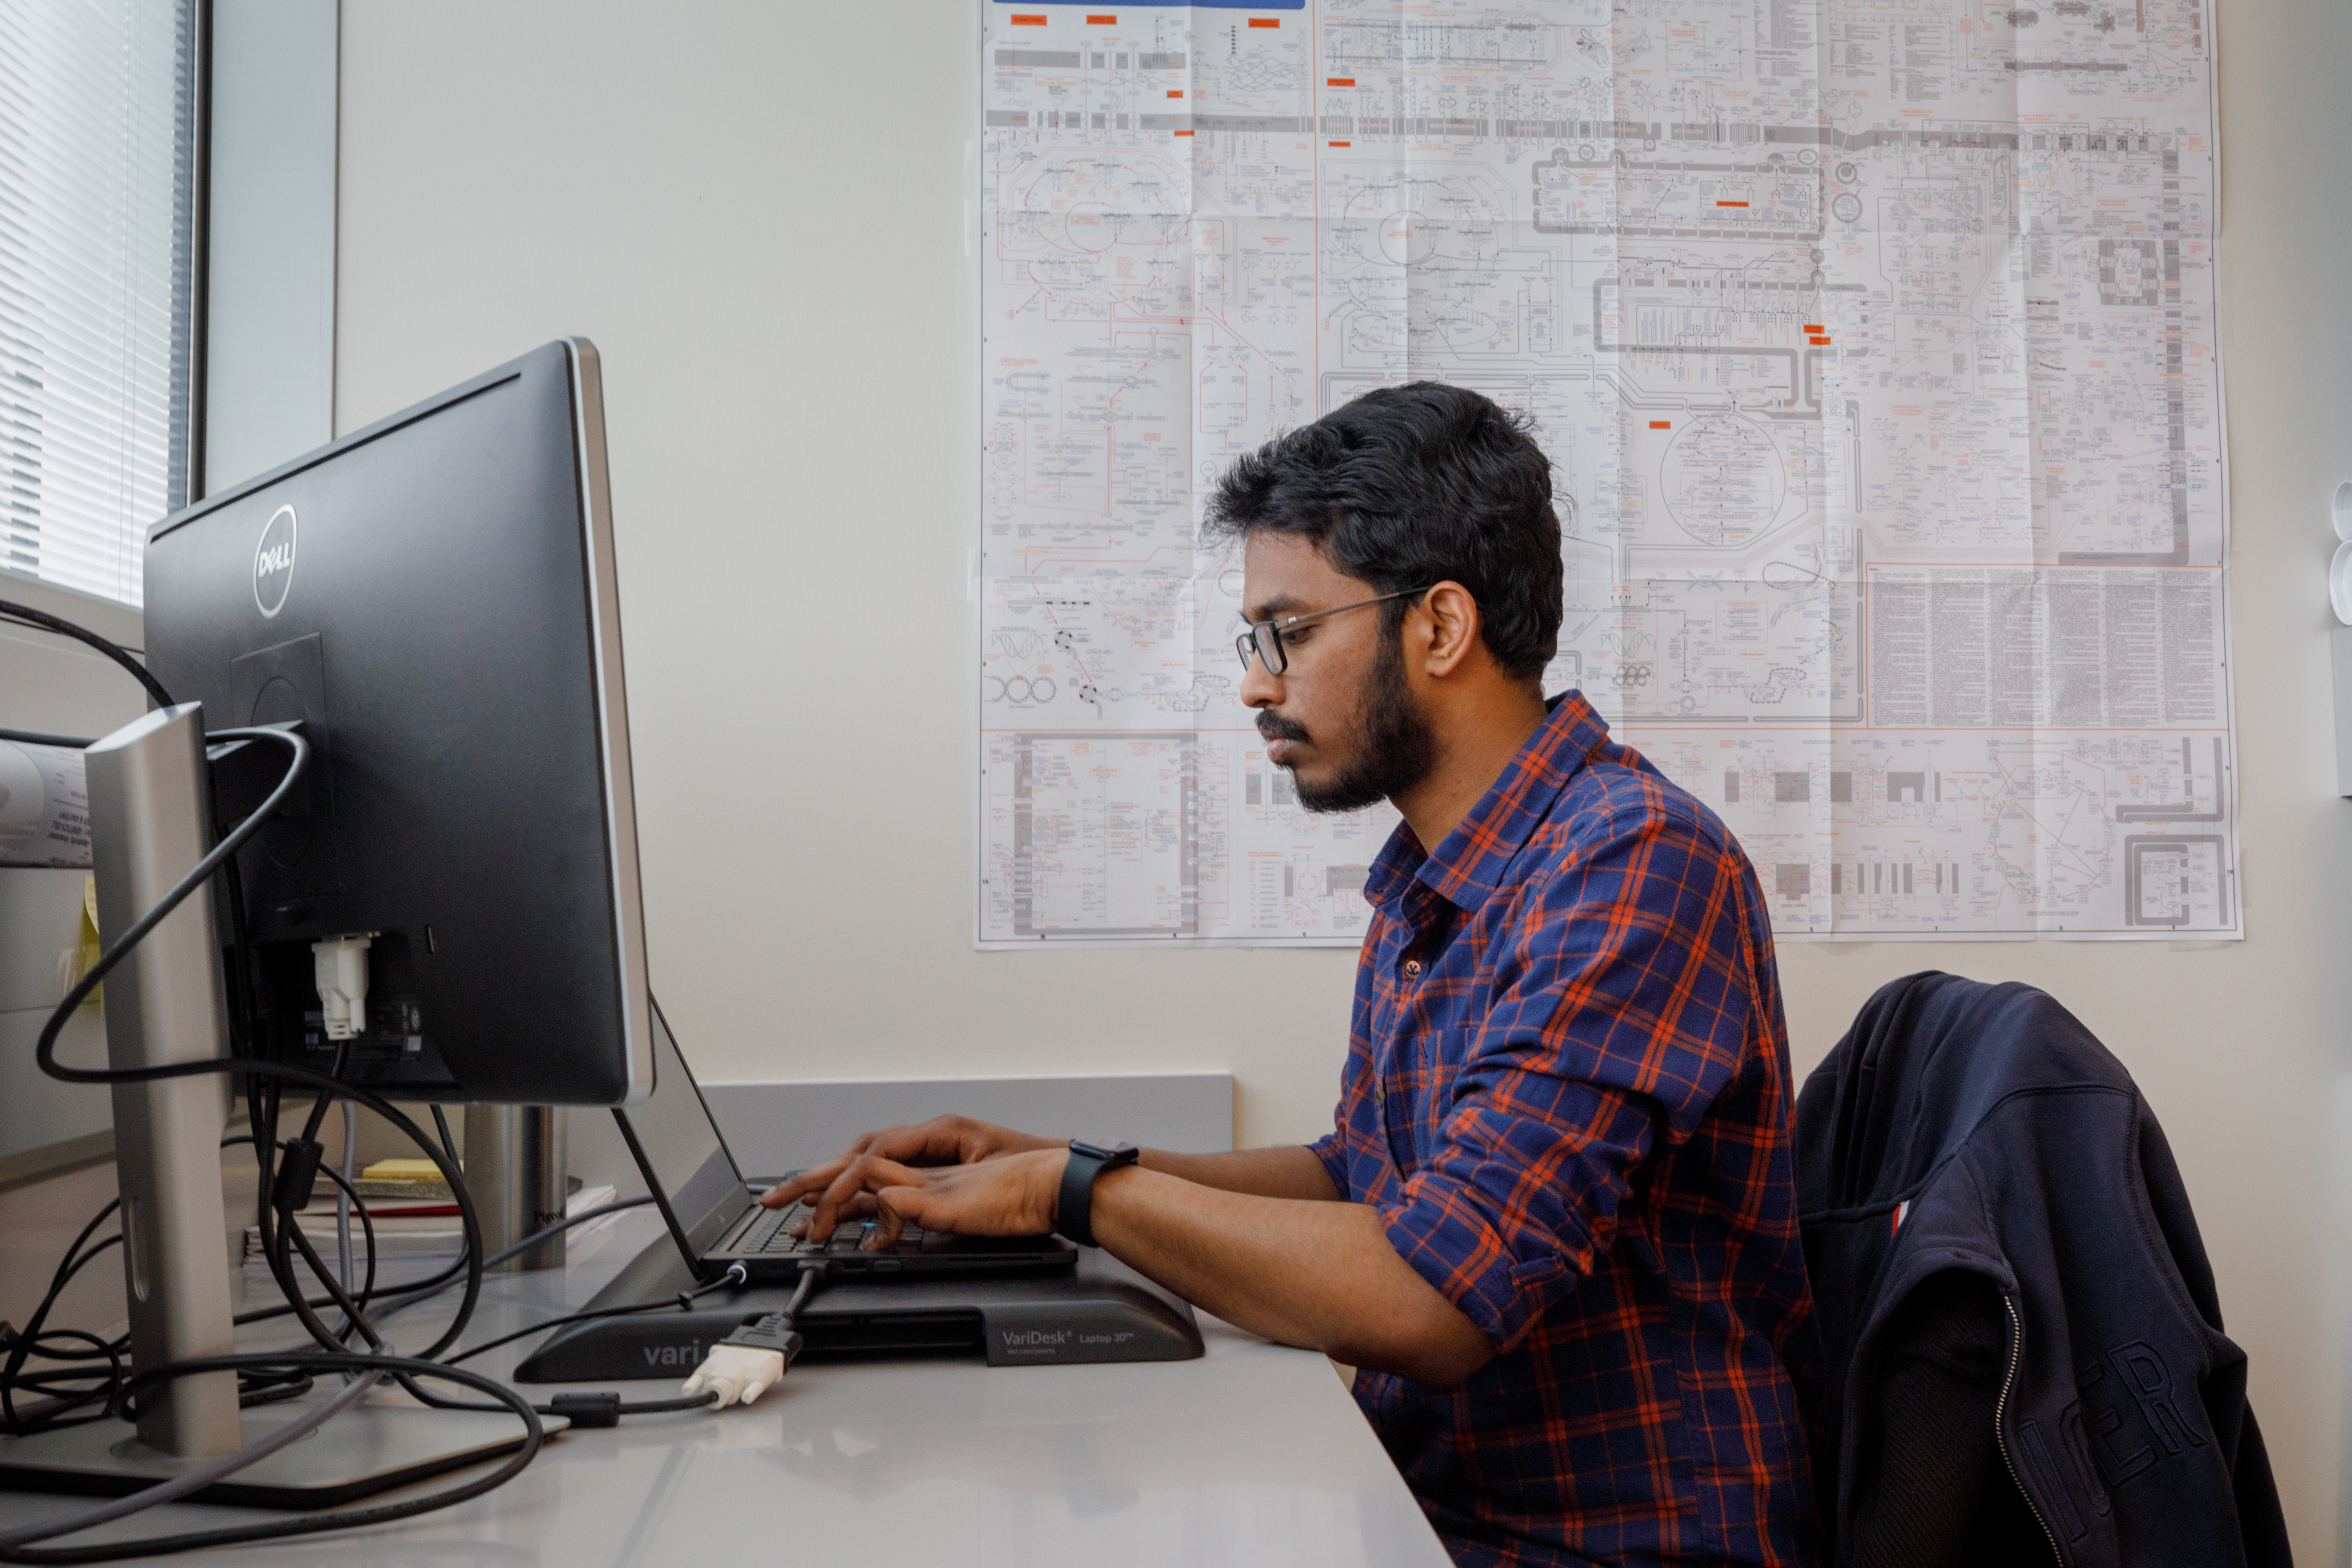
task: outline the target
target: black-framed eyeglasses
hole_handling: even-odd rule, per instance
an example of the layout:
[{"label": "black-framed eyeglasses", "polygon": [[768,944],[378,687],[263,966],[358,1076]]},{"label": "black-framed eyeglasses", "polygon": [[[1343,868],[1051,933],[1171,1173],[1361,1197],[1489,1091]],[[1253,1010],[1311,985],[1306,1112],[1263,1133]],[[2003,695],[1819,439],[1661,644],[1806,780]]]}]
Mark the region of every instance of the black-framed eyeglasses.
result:
[{"label": "black-framed eyeglasses", "polygon": [[1414,597],[1430,590],[1425,586],[1313,612],[1254,623],[1235,638],[1236,651],[1245,675],[1254,652],[1269,674],[1277,677],[1286,672],[1287,657],[1283,632],[1348,611],[1401,598]]}]

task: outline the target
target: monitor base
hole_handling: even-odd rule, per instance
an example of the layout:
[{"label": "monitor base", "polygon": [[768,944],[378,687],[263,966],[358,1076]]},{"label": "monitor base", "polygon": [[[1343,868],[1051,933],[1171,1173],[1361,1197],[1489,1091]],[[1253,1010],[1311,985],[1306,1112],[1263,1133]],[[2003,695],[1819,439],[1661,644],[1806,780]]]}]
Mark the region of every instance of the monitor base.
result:
[{"label": "monitor base", "polygon": [[[327,1508],[515,1451],[524,1440],[519,1421],[510,1415],[362,1404],[331,1416],[319,1430],[201,1491],[185,1500],[267,1509],[310,1510]],[[22,1437],[0,1436],[0,1489],[100,1496],[125,1495],[183,1475],[207,1461],[168,1456],[139,1443],[131,1423],[105,1420]],[[242,1427],[246,1440],[257,1440],[301,1415],[308,1404],[290,1402],[244,1413]],[[541,1417],[551,1436],[569,1426],[563,1417]]]}]

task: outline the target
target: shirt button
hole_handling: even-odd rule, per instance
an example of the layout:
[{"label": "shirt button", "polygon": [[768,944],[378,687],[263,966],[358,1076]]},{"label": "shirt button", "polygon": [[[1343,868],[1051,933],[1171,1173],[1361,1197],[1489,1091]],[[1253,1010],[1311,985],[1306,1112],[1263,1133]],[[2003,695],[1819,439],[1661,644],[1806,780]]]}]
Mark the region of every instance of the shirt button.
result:
[{"label": "shirt button", "polygon": [[1419,978],[1423,971],[1423,963],[1417,959],[1407,959],[1402,967],[1402,974],[1407,981],[1413,981]]}]

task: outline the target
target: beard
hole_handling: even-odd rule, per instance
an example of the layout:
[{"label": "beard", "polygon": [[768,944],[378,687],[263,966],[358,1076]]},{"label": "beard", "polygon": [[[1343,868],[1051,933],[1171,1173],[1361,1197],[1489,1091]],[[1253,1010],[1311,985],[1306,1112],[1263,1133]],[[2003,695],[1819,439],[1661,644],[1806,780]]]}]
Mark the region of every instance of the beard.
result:
[{"label": "beard", "polygon": [[[1297,800],[1307,811],[1321,814],[1349,812],[1397,796],[1424,781],[1435,763],[1435,744],[1432,729],[1405,680],[1401,629],[1383,637],[1374,661],[1365,676],[1360,699],[1360,720],[1354,757],[1328,782],[1314,785],[1294,773]],[[1257,728],[1269,739],[1307,740],[1304,727],[1271,714],[1261,714]]]}]

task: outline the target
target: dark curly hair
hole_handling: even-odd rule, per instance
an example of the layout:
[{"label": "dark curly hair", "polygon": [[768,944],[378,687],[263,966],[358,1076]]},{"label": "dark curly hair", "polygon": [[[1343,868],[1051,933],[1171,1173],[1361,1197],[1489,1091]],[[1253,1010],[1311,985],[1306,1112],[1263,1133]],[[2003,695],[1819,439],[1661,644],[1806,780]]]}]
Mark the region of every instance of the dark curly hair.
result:
[{"label": "dark curly hair", "polygon": [[[1537,680],[1555,652],[1563,613],[1562,534],[1552,504],[1550,464],[1531,436],[1532,422],[1474,391],[1431,381],[1370,392],[1308,426],[1286,433],[1235,461],[1219,481],[1208,503],[1203,533],[1213,541],[1272,532],[1307,538],[1337,569],[1385,593],[1402,593],[1450,579],[1467,588],[1480,608],[1483,639],[1498,667],[1520,680]],[[1389,635],[1402,626],[1411,602],[1398,599],[1382,607]]]}]

